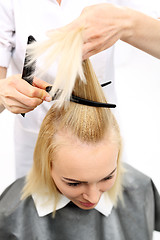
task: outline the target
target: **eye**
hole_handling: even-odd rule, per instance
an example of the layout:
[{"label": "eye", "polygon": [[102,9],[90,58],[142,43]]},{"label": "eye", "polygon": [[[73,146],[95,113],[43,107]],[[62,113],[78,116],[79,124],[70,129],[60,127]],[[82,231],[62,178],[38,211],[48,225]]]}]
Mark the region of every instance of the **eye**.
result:
[{"label": "eye", "polygon": [[115,176],[113,175],[110,176],[105,178],[101,181],[106,181],[111,179]]},{"label": "eye", "polygon": [[68,181],[67,185],[70,186],[75,187],[80,185],[82,183],[69,183]]}]

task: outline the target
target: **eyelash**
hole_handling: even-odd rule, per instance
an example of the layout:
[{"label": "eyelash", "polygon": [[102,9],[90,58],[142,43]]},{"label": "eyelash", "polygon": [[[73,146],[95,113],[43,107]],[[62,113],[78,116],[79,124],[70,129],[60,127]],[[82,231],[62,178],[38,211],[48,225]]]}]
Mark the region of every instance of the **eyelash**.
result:
[{"label": "eyelash", "polygon": [[112,175],[108,177],[103,179],[102,181],[106,181],[111,179],[115,176],[113,175]]},{"label": "eyelash", "polygon": [[[76,187],[80,185],[82,183],[67,183],[68,186]],[[106,181],[111,179],[115,176],[113,175],[112,175],[108,177],[103,179],[102,181]]]},{"label": "eyelash", "polygon": [[67,183],[68,186],[72,186],[75,187],[81,184],[82,183]]}]

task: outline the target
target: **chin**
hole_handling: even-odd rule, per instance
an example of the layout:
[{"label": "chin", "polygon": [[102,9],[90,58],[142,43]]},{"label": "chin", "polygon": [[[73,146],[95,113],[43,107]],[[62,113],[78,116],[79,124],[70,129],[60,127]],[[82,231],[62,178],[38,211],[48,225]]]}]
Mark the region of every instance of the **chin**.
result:
[{"label": "chin", "polygon": [[94,207],[88,207],[77,205],[78,207],[84,210],[89,210],[94,209],[95,205]]},{"label": "chin", "polygon": [[97,205],[95,204],[82,202],[78,202],[78,203],[73,201],[74,204],[80,208],[84,210],[88,210],[92,209]]}]

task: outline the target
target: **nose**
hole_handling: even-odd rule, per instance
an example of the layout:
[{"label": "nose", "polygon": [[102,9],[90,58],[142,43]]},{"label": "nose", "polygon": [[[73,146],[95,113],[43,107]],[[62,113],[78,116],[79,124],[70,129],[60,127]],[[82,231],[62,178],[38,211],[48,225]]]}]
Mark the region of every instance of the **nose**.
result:
[{"label": "nose", "polygon": [[99,200],[102,193],[101,192],[97,186],[96,184],[94,184],[86,186],[86,190],[83,194],[83,198],[91,203],[98,203]]}]

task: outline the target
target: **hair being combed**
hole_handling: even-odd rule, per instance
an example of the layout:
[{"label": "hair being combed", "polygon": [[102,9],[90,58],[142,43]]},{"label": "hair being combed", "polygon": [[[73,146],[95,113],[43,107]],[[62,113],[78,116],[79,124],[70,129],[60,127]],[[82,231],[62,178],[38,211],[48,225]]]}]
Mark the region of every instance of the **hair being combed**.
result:
[{"label": "hair being combed", "polygon": [[[62,105],[58,106],[53,103],[42,123],[34,152],[34,160],[32,169],[26,179],[26,184],[23,190],[23,194],[22,198],[25,198],[32,194],[37,193],[44,195],[47,191],[50,198],[54,194],[58,202],[58,191],[54,182],[51,176],[51,163],[54,159],[58,150],[59,144],[57,141],[56,137],[59,132],[63,132],[64,130],[69,131],[82,142],[89,144],[95,144],[103,139],[107,135],[109,141],[112,141],[118,146],[119,152],[117,167],[117,175],[115,183],[111,190],[108,191],[110,197],[115,205],[116,205],[118,197],[121,197],[122,193],[122,180],[123,170],[120,159],[121,149],[121,138],[119,128],[115,118],[110,109],[93,107],[82,105],[72,102],[68,102],[67,106]],[[103,92],[89,60],[85,60],[82,65],[82,69],[86,79],[86,83],[82,81],[80,75],[76,75],[73,91],[74,95],[91,100],[102,102],[106,102]],[[78,49],[81,41],[74,40],[76,41],[76,43],[68,42],[68,52],[63,52],[60,54],[70,55],[69,45],[76,44]],[[73,60],[78,62],[80,61],[78,54],[76,59]],[[79,35],[76,31],[78,38],[82,38],[81,34]],[[59,45],[63,44],[59,40]],[[73,66],[78,66],[78,63]],[[78,73],[78,70],[74,71]]]},{"label": "hair being combed", "polygon": [[57,107],[60,107],[69,100],[74,87],[77,76],[79,76],[81,80],[85,82],[85,77],[83,72],[82,63],[82,46],[83,42],[82,37],[82,28],[80,28],[75,31],[72,31],[68,33],[63,29],[60,31],[56,30],[49,34],[49,38],[43,42],[35,42],[27,46],[28,59],[30,59],[26,65],[32,65],[37,59],[41,59],[41,67],[37,70],[37,74],[41,75],[45,72],[51,67],[52,67],[55,62],[58,63],[58,67],[56,76],[51,92],[50,93],[53,97],[57,93],[58,89],[60,93],[58,97],[58,102],[56,102]]}]

